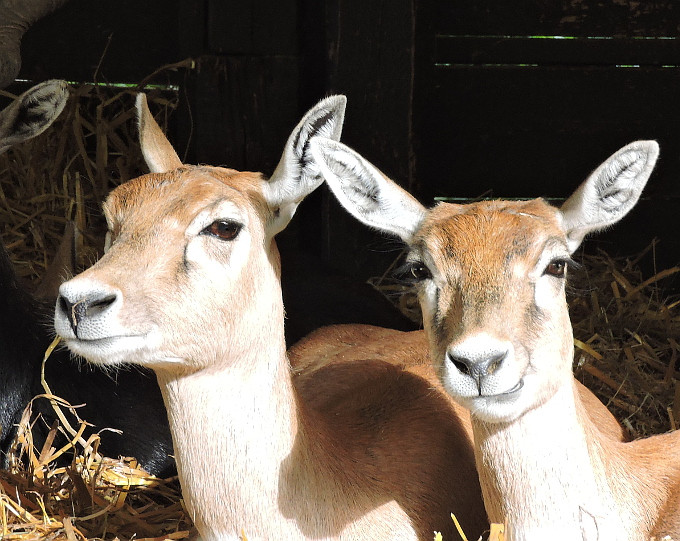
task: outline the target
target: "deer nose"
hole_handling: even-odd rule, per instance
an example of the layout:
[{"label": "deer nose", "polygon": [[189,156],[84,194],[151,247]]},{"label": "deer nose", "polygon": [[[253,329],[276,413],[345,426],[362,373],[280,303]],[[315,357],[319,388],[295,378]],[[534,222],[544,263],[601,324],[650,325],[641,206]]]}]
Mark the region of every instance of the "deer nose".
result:
[{"label": "deer nose", "polygon": [[117,295],[109,293],[100,293],[74,299],[70,299],[65,295],[59,295],[57,303],[58,307],[66,317],[75,335],[78,336],[78,325],[88,318],[94,318],[104,313],[114,304],[117,299]]},{"label": "deer nose", "polygon": [[479,381],[485,377],[495,374],[501,367],[508,356],[508,350],[486,354],[484,357],[469,354],[467,355],[450,351],[447,354],[448,359],[462,374],[470,376],[476,380]]}]

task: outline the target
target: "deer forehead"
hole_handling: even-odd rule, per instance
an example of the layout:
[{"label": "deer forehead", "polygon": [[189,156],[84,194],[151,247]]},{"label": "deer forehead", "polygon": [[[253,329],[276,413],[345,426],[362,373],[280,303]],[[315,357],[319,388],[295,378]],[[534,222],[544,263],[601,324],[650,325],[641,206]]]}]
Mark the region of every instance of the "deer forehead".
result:
[{"label": "deer forehead", "polygon": [[236,216],[220,216],[219,211],[225,207],[230,208],[243,219],[252,223],[265,222],[271,218],[273,212],[265,202],[262,192],[264,180],[260,173],[242,172],[224,168],[187,166],[167,173],[151,173],[131,180],[113,190],[104,203],[104,213],[114,240],[123,230],[136,236],[153,232],[153,226],[159,223],[174,224],[181,234],[200,215],[207,214],[209,218],[232,218]]},{"label": "deer forehead", "polygon": [[526,275],[535,267],[547,247],[566,246],[565,234],[560,228],[557,210],[540,199],[529,201],[487,201],[464,205],[441,203],[430,211],[412,242],[416,252],[423,252],[444,282],[453,282],[470,290],[487,290],[499,287],[514,275]]}]

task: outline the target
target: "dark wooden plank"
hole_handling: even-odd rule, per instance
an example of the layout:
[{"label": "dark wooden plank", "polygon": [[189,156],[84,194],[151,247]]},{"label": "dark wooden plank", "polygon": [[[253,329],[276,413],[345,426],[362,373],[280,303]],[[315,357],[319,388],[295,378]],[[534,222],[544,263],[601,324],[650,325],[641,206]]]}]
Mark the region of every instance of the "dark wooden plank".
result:
[{"label": "dark wooden plank", "polygon": [[650,66],[680,66],[680,38],[569,38],[513,36],[464,36],[438,35],[436,39],[436,51],[435,64],[442,65],[527,64],[545,66],[639,65]]},{"label": "dark wooden plank", "polygon": [[[412,182],[412,122],[411,95],[413,88],[414,12],[415,4],[409,0],[394,0],[388,4],[380,2],[342,2],[338,0],[327,0],[325,4],[326,22],[326,46],[328,87],[331,92],[347,94],[348,102],[343,141],[382,166],[387,173],[408,189]],[[375,233],[360,225],[336,204],[332,196],[326,196],[323,211],[323,239],[325,260],[334,268],[357,277],[364,278],[383,272],[392,254],[386,255],[375,247],[383,244]]]},{"label": "dark wooden plank", "polygon": [[604,2],[600,0],[556,0],[541,2],[530,0],[520,0],[509,2],[502,0],[422,0],[433,4],[436,33],[460,35],[564,35],[587,36],[676,36],[680,25],[680,4],[671,0],[656,0],[641,2],[637,0],[619,0],[615,2]]},{"label": "dark wooden plank", "polygon": [[[77,81],[92,81],[99,66],[98,77],[99,82],[137,82],[162,65],[181,60],[178,42],[178,0],[151,0],[140,2],[133,0],[119,0],[115,2],[84,0],[72,0],[59,10],[39,21],[26,33],[22,42],[22,68],[19,77],[36,80],[51,78],[64,78]],[[186,20],[181,23],[186,26],[191,22]],[[202,27],[193,31],[203,33]]]},{"label": "dark wooden plank", "polygon": [[438,70],[435,82],[430,89],[430,100],[420,105],[421,118],[418,127],[422,142],[418,154],[418,175],[423,183],[423,197],[458,196],[475,197],[491,190],[497,196],[564,196],[591,169],[617,148],[635,139],[652,138],[660,141],[664,174],[650,186],[650,192],[666,196],[680,196],[680,184],[675,179],[680,178],[680,113],[676,106],[676,89],[680,83],[680,70],[670,69],[459,68]]},{"label": "dark wooden plank", "polygon": [[372,151],[374,156],[385,157],[384,161],[401,180],[409,177],[409,158],[410,150],[409,129],[411,120],[410,99],[412,79],[412,53],[413,43],[412,2],[404,0],[391,1],[388,10],[382,3],[366,2],[354,2],[350,5],[336,0],[326,2],[328,37],[327,53],[329,60],[329,86],[332,92],[343,93],[348,96],[348,107],[343,139],[361,151]]},{"label": "dark wooden plank", "polygon": [[255,54],[266,55],[296,55],[300,54],[299,47],[300,39],[299,30],[299,15],[298,0],[257,0],[252,2],[254,7],[253,24],[253,45]]},{"label": "dark wooden plank", "polygon": [[253,48],[253,3],[236,0],[208,0],[207,5],[207,26],[208,48],[210,53],[219,54],[244,54],[251,53]]},{"label": "dark wooden plank", "polygon": [[300,113],[297,105],[299,63],[297,57],[232,57],[204,56],[200,60],[195,74],[187,80],[187,91],[192,108],[189,116],[186,111],[181,111],[177,133],[179,149],[188,148],[187,160],[191,163],[205,163],[213,165],[224,165],[235,169],[261,171],[270,174],[276,166],[287,137],[299,120]]},{"label": "dark wooden plank", "polygon": [[296,0],[256,0],[245,2],[238,0],[209,0],[208,5],[207,31],[208,35],[208,53],[216,54],[292,55],[298,53],[298,12]]}]

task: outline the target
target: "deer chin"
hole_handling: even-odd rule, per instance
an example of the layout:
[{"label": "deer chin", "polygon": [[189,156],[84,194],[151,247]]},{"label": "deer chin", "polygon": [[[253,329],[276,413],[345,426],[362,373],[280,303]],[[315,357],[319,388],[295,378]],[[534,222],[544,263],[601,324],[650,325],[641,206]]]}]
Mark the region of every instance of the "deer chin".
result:
[{"label": "deer chin", "polygon": [[[93,364],[104,365],[115,365],[126,364],[149,365],[153,363],[151,353],[158,351],[158,341],[156,333],[151,332],[143,334],[135,335],[129,334],[123,335],[105,336],[89,339],[80,338],[73,335],[61,337],[65,344],[72,352],[86,359]],[[157,352],[152,357],[157,358]]]},{"label": "deer chin", "polygon": [[462,395],[451,383],[444,383],[445,390],[451,394],[456,401],[469,410],[476,419],[488,423],[509,423],[519,418],[527,411],[534,407],[534,390],[535,386],[531,375],[525,375],[504,386],[507,390],[490,393],[482,393]]}]

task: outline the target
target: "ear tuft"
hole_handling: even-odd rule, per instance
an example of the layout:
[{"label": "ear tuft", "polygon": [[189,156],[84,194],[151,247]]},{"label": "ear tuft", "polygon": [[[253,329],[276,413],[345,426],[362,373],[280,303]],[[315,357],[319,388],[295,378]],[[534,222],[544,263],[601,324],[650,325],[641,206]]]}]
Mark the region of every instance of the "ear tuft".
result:
[{"label": "ear tuft", "polygon": [[313,185],[311,191],[324,181],[319,176],[319,169],[309,153],[309,143],[312,137],[321,136],[338,141],[341,136],[347,100],[345,96],[339,95],[325,98],[315,105],[301,120],[291,134],[288,141],[282,158],[272,178],[285,174],[297,177],[299,182],[305,185]]},{"label": "ear tuft", "polygon": [[659,145],[654,141],[636,141],[624,147],[612,155],[591,174],[560,208],[563,227],[567,236],[569,248],[572,252],[577,248],[588,233],[601,230],[619,221],[635,206],[651,174],[659,155]]},{"label": "ear tuft", "polygon": [[[326,137],[337,141],[340,140],[344,118],[346,103],[346,98],[343,96],[332,96],[320,102],[318,106],[319,110],[315,108],[309,119],[302,125],[302,129],[298,132],[294,146],[296,155],[303,165],[303,169],[308,167],[314,163],[310,158],[309,153],[309,143],[312,137],[317,136]],[[310,174],[311,170],[306,173]]]},{"label": "ear tuft", "polygon": [[306,113],[288,138],[280,161],[270,179],[265,185],[263,191],[269,205],[279,209],[276,224],[272,224],[272,231],[277,232],[284,228],[293,215],[299,203],[323,182],[320,171],[311,154],[309,148],[311,138],[320,135],[336,140],[340,138],[345,115],[346,97],[341,95],[326,97]]},{"label": "ear tuft", "polygon": [[156,122],[148,107],[147,100],[145,94],[139,93],[136,98],[136,106],[139,136],[141,149],[146,163],[151,173],[161,173],[170,171],[181,167],[182,163],[172,146]]},{"label": "ear tuft", "polygon": [[343,207],[365,225],[399,236],[404,242],[409,242],[424,218],[426,210],[419,202],[357,153],[342,143],[316,136],[311,143],[311,151],[329,187]]}]

